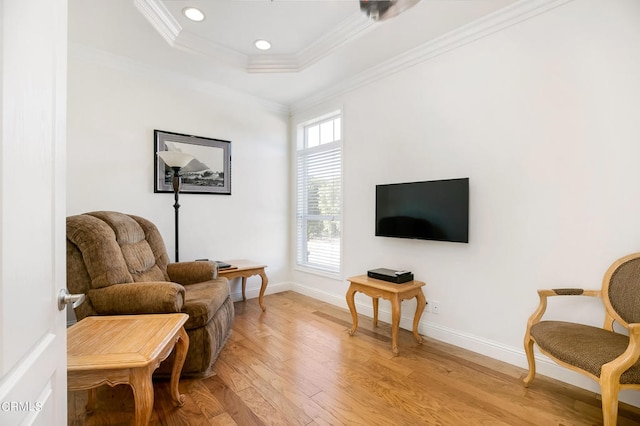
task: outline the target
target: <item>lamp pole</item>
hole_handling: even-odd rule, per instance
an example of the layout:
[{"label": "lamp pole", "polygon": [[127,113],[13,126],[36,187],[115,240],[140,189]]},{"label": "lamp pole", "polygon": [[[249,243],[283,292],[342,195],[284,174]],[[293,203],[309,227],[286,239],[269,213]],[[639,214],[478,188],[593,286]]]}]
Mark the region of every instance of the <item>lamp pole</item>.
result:
[{"label": "lamp pole", "polygon": [[174,194],[174,199],[175,201],[173,206],[175,213],[174,223],[175,235],[175,262],[179,262],[179,210],[180,206],[179,201],[179,193],[181,184],[180,167],[172,167],[173,173],[173,179],[172,179]]}]

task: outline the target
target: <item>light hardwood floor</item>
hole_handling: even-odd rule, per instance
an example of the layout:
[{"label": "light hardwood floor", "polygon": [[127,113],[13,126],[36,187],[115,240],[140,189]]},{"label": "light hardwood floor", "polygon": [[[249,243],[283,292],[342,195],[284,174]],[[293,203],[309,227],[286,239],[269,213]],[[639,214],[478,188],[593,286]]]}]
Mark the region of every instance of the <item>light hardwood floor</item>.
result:
[{"label": "light hardwood floor", "polygon": [[[400,357],[393,357],[390,348],[390,325],[382,323],[374,330],[371,319],[360,316],[358,332],[352,337],[347,334],[352,322],[348,311],[293,292],[284,292],[264,297],[267,312],[262,312],[256,300],[235,303],[236,319],[232,336],[216,362],[213,375],[203,379],[182,379],[180,389],[186,396],[186,404],[180,408],[172,407],[168,381],[156,381],[154,410],[151,425],[490,425],[597,425],[602,423],[600,401],[595,394],[538,375],[529,389],[522,386],[525,370],[426,338],[422,345],[417,344],[411,332],[402,329],[399,334]],[[93,414],[85,414],[86,391],[68,393],[69,425],[127,425],[133,420],[133,400],[131,390],[126,386],[98,388],[96,409]],[[619,426],[640,425],[640,410],[621,404]]]}]

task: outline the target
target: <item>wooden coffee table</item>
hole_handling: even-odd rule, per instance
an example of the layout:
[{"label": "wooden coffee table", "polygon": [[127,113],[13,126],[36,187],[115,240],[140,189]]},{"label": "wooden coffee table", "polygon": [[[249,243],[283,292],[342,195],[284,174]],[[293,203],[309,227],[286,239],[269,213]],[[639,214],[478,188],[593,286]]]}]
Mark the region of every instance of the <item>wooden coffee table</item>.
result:
[{"label": "wooden coffee table", "polygon": [[[127,384],[132,387],[135,404],[135,425],[148,425],[151,416],[154,400],[152,374],[162,361],[167,358],[175,346],[176,353],[171,378],[171,397],[177,406],[183,406],[185,397],[179,393],[178,386],[180,375],[188,349],[189,339],[183,327],[188,318],[187,314],[178,313],[174,314],[162,314],[115,316],[93,316],[87,317],[67,329],[67,364],[68,390],[90,390],[104,384],[110,385]],[[95,402],[95,391],[90,391],[87,409],[92,412]]]},{"label": "wooden coffee table", "polygon": [[350,285],[346,294],[346,300],[352,316],[353,325],[349,332],[352,337],[355,333],[358,325],[358,319],[354,301],[355,293],[360,292],[372,297],[374,318],[373,319],[373,326],[377,328],[378,316],[378,298],[383,298],[391,301],[392,311],[392,351],[395,357],[399,354],[397,343],[402,300],[410,299],[415,297],[417,302],[416,310],[413,323],[413,333],[418,343],[422,343],[423,339],[418,332],[418,324],[422,314],[426,305],[426,300],[421,288],[426,283],[414,280],[403,284],[397,284],[368,277],[367,275],[362,275],[348,278]]},{"label": "wooden coffee table", "polygon": [[226,269],[219,269],[218,274],[219,276],[223,276],[229,279],[240,277],[242,278],[242,295],[243,301],[246,301],[246,284],[247,278],[255,275],[259,275],[262,281],[259,296],[259,304],[262,310],[266,312],[266,308],[263,303],[263,297],[268,283],[268,279],[264,269],[268,266],[244,259],[237,259],[235,260],[227,260],[223,261],[233,266],[232,268]]}]

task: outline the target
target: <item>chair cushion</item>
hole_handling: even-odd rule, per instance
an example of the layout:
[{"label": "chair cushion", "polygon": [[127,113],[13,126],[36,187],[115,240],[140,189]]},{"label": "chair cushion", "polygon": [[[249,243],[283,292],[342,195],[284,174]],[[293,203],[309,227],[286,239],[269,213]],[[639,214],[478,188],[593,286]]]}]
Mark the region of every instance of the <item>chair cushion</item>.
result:
[{"label": "chair cushion", "polygon": [[185,299],[182,312],[189,314],[189,318],[184,326],[187,330],[205,326],[213,318],[215,314],[229,296],[230,292],[227,278],[219,278],[217,279],[199,283],[185,285]]},{"label": "chair cushion", "polygon": [[[615,359],[625,351],[629,343],[628,336],[587,325],[560,321],[542,321],[531,327],[531,334],[535,341],[541,349],[553,357],[561,361],[599,377],[601,373],[601,366]],[[640,383],[640,361],[621,375],[620,383],[625,384]]]},{"label": "chair cushion", "polygon": [[157,259],[148,239],[148,230],[144,229],[135,217],[116,212],[103,211],[86,213],[89,215],[100,219],[112,229],[115,240],[120,249],[128,271],[132,277],[132,281],[138,282],[161,281],[168,281],[168,277],[163,269],[157,265]]},{"label": "chair cushion", "polygon": [[96,289],[122,283],[132,282],[133,278],[129,272],[120,247],[117,243],[114,231],[109,225],[100,219],[89,215],[85,214],[67,218],[67,240],[75,246],[81,253],[81,257],[74,257],[75,260],[82,260],[90,281],[86,283],[86,287]]}]

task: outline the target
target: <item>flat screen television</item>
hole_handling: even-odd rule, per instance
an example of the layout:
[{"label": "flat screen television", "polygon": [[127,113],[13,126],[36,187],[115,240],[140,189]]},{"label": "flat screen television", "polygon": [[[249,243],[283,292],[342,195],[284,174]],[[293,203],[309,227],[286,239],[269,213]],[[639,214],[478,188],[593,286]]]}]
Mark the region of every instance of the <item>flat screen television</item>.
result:
[{"label": "flat screen television", "polygon": [[468,243],[469,217],[469,178],[437,180],[418,182],[376,185],[376,236],[431,240]]}]

